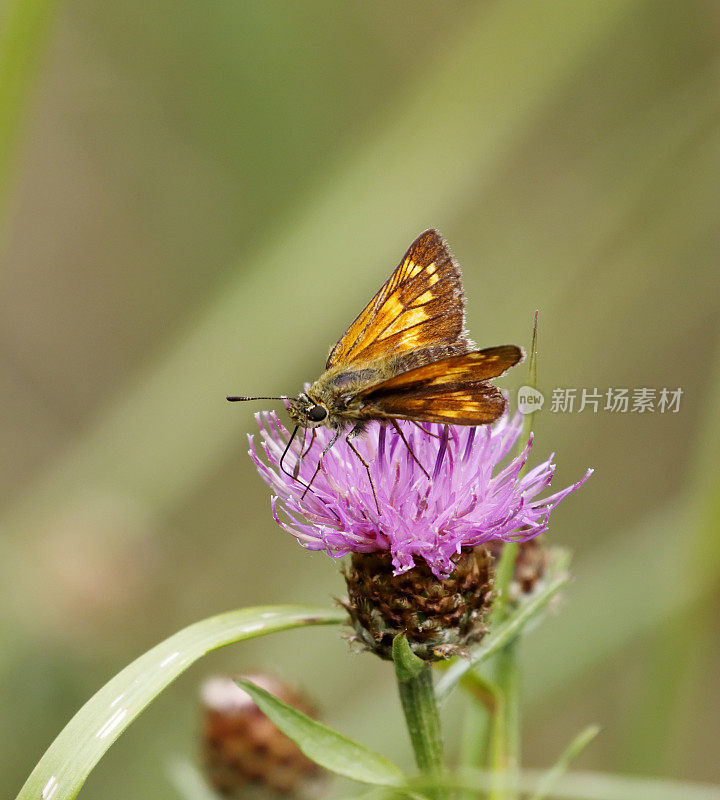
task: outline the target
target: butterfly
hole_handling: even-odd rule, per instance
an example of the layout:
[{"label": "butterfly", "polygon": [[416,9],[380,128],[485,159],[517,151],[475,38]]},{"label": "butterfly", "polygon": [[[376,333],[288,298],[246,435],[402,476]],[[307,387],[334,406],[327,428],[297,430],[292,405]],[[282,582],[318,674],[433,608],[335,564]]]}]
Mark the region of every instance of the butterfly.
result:
[{"label": "butterfly", "polygon": [[460,268],[439,232],[431,228],[416,238],[390,277],[349,327],[330,353],[323,374],[306,390],[295,398],[227,397],[228,400],[282,399],[288,401],[288,413],[296,425],[287,449],[299,430],[326,426],[335,433],[323,451],[323,456],[349,427],[346,441],[371,476],[369,466],[351,442],[373,421],[391,424],[415,457],[397,421],[401,419],[417,423],[436,423],[475,426],[491,423],[503,415],[507,402],[499,389],[490,382],[525,358],[521,347],[510,345],[478,349],[465,330],[465,305]]}]

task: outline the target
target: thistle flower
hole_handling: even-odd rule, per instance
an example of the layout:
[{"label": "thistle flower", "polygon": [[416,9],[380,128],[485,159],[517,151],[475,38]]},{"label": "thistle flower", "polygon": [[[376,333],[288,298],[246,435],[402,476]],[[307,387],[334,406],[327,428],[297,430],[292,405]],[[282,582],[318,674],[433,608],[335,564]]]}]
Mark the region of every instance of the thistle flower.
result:
[{"label": "thistle flower", "polygon": [[353,443],[369,466],[371,484],[364,465],[341,438],[322,458],[321,454],[333,432],[320,426],[309,444],[295,440],[280,464],[290,436],[274,412],[258,413],[263,461],[251,435],[249,453],[263,479],[273,489],[272,514],[277,523],[309,550],[322,550],[336,558],[352,553],[388,553],[397,576],[424,562],[439,581],[450,577],[460,554],[489,542],[527,541],[548,530],[550,513],[561,501],[585,482],[592,469],[578,482],[546,497],[537,497],[549,487],[555,470],[551,457],[521,475],[532,449],[532,436],[521,454],[511,459],[510,454],[522,431],[522,415],[505,415],[493,426],[473,427],[430,425],[418,426],[411,422],[398,421],[409,448],[392,428],[372,422],[363,438]]}]

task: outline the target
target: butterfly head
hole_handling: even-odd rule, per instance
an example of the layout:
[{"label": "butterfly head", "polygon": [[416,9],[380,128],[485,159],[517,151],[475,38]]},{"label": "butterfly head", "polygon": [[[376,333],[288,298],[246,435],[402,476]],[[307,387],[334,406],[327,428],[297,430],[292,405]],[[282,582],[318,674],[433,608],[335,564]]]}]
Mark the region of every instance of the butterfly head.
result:
[{"label": "butterfly head", "polygon": [[298,397],[289,400],[288,415],[300,426],[306,428],[312,428],[326,424],[329,416],[329,412],[327,407],[321,403],[316,402],[305,393],[301,393]]}]

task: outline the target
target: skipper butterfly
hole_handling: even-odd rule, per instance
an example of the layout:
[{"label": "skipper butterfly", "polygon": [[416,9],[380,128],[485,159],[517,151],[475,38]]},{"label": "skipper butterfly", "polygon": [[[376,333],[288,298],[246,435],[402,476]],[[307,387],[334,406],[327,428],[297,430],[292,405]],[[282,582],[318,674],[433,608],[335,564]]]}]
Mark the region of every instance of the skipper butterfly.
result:
[{"label": "skipper butterfly", "polygon": [[228,397],[227,400],[279,399],[288,400],[288,412],[296,425],[287,449],[300,428],[328,427],[335,432],[323,455],[349,427],[347,443],[369,471],[369,466],[351,442],[373,420],[392,424],[414,456],[396,420],[473,426],[489,424],[504,414],[506,401],[499,389],[490,382],[523,359],[523,349],[512,344],[478,350],[465,331],[465,303],[459,267],[438,231],[431,229],[421,234],[412,244],[398,266],[330,352],[324,373],[305,391],[295,398]]}]

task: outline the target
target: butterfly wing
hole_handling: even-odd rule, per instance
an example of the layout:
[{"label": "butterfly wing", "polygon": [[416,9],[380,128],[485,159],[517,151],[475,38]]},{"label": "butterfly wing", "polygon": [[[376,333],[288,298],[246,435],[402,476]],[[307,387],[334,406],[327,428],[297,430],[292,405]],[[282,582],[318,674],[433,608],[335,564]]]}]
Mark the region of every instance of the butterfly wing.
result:
[{"label": "butterfly wing", "polygon": [[466,425],[480,425],[492,422],[504,413],[506,402],[501,392],[488,381],[499,376],[508,369],[521,361],[524,356],[522,349],[513,345],[490,348],[444,359],[409,370],[361,392],[354,398],[363,401],[363,413],[373,419],[407,419],[419,421]]},{"label": "butterfly wing", "polygon": [[400,355],[409,351],[437,345],[455,345],[453,352],[459,353],[469,351],[473,346],[466,337],[464,329],[464,299],[459,268],[443,239],[436,230],[427,230],[415,240],[394,272],[352,324],[330,353],[326,368]]}]

